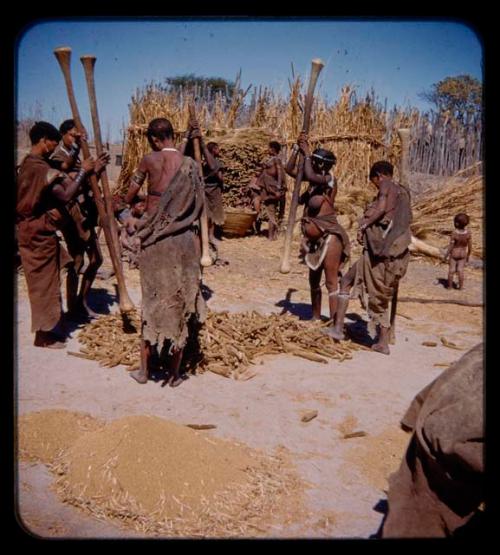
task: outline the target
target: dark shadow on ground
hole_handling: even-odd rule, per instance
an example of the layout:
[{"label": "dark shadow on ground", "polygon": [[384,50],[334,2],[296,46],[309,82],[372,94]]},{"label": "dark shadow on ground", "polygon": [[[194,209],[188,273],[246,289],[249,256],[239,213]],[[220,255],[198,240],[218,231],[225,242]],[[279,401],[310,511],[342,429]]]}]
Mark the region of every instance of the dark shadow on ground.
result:
[{"label": "dark shadow on ground", "polygon": [[442,286],[446,289],[448,289],[448,280],[445,278],[439,278],[435,281],[437,281],[437,284]]},{"label": "dark shadow on ground", "polygon": [[123,328],[124,333],[127,333],[136,334],[141,332],[141,329],[136,327],[130,317],[126,314],[122,314]]},{"label": "dark shadow on ground", "polygon": [[202,284],[201,286],[201,290],[202,296],[205,301],[209,300],[213,295],[213,290],[205,284]]},{"label": "dark shadow on ground", "polygon": [[387,516],[388,510],[388,503],[386,499],[380,499],[373,508],[374,511],[383,515],[383,517],[380,523],[379,527],[375,533],[369,536],[369,539],[380,539],[382,531],[383,525]]},{"label": "dark shadow on ground", "polygon": [[57,333],[58,332],[67,337],[72,337],[73,332],[77,330],[82,328],[86,324],[92,320],[89,318],[81,318],[75,319],[68,316],[64,314],[63,318],[55,329]]},{"label": "dark shadow on ground", "polygon": [[384,515],[387,514],[388,510],[388,504],[387,499],[379,499],[378,501],[373,508],[374,511],[380,513]]},{"label": "dark shadow on ground", "polygon": [[[100,315],[110,314],[110,308],[117,300],[117,295],[110,294],[109,291],[103,288],[97,289],[92,288],[88,300],[88,304],[91,310]],[[61,332],[64,335],[71,337],[73,332],[81,328],[88,323],[91,322],[94,318],[80,314],[76,316],[70,316],[66,312],[59,326]]]},{"label": "dark shadow on ground", "polygon": [[[438,278],[435,283],[437,284],[435,285],[440,285],[444,288],[448,290],[448,282],[447,278]],[[458,283],[456,283],[455,280],[452,284],[452,289],[454,290],[458,290]]]},{"label": "dark shadow on ground", "polygon": [[354,323],[350,323],[346,322],[345,327],[346,336],[354,342],[367,347],[371,347],[375,342],[368,332],[368,325],[366,321],[362,319],[362,317],[355,313],[347,313],[345,319],[354,320]]},{"label": "dark shadow on ground", "polygon": [[[345,328],[346,336],[354,342],[370,348],[376,341],[368,334],[367,322],[359,315],[355,313],[348,313],[345,320],[350,320],[354,323],[345,322]],[[310,320],[312,317],[312,306],[308,303],[295,303],[291,302],[291,295],[298,290],[289,287],[284,299],[277,302],[274,306],[282,307],[281,315],[288,313],[299,317],[300,320]],[[322,321],[328,321],[328,317],[322,316]]]},{"label": "dark shadow on ground", "polygon": [[[161,388],[169,385],[172,379],[173,375],[169,368],[171,357],[167,352],[169,349],[164,347],[161,354],[158,353],[157,349],[152,349],[150,354],[148,379],[156,383],[160,383]],[[180,375],[183,381],[188,379],[190,377],[186,371],[184,361],[180,369]]]},{"label": "dark shadow on ground", "polygon": [[312,317],[312,310],[310,304],[302,303],[295,303],[291,302],[291,297],[293,293],[297,291],[297,289],[289,288],[285,296],[285,299],[278,301],[275,306],[282,307],[281,315],[288,313],[299,317],[300,320],[310,320]]},{"label": "dark shadow on ground", "polygon": [[88,300],[88,304],[91,309],[97,313],[102,315],[106,314],[110,314],[110,307],[118,301],[117,285],[114,283],[115,294],[111,294],[107,289],[101,288],[92,288]]},{"label": "dark shadow on ground", "polygon": [[[200,332],[202,324],[193,316],[188,323],[189,329],[189,335],[183,353],[182,359],[179,370],[179,375],[183,381],[189,379],[190,375],[195,375],[198,367],[204,358],[200,343]],[[169,384],[173,375],[171,370],[172,356],[169,352],[171,344],[165,340],[160,353],[157,348],[151,349],[150,360],[149,380],[156,382],[161,382],[161,388]]]}]

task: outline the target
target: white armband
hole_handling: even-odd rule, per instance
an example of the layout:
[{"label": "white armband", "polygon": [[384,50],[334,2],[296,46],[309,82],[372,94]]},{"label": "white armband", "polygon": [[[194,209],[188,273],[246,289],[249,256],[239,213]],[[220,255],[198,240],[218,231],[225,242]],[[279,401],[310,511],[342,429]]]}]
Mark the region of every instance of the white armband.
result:
[{"label": "white armband", "polygon": [[64,177],[64,173],[54,168],[50,168],[47,172],[46,180],[48,185],[52,184],[55,180],[59,178]]}]

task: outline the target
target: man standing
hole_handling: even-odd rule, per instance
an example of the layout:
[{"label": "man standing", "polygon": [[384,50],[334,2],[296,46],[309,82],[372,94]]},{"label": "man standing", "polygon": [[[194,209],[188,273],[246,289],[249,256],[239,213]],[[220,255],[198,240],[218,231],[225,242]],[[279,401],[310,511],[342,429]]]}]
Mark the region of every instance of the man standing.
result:
[{"label": "man standing", "polygon": [[[67,216],[61,228],[69,252],[73,259],[73,265],[69,265],[67,279],[67,296],[68,312],[71,317],[94,317],[98,315],[89,308],[87,300],[92,284],[103,259],[95,231],[97,223],[97,210],[89,189],[66,204]],[[77,130],[73,119],[63,121],[59,129],[63,139],[51,156],[51,162],[67,173],[78,171],[81,166],[79,155],[82,140],[86,140]],[[82,278],[79,292],[78,293],[79,274],[83,266],[85,251],[90,259]],[[102,158],[106,163],[109,159],[108,155],[103,153]]]},{"label": "man standing", "polygon": [[100,160],[96,162],[91,158],[83,161],[80,169],[73,179],[64,173],[51,167],[48,159],[56,147],[61,137],[57,129],[48,122],[38,122],[30,129],[31,150],[21,163],[17,178],[18,186],[16,212],[17,233],[20,255],[27,284],[31,308],[32,330],[35,334],[34,345],[40,347],[63,348],[65,338],[54,331],[62,315],[62,305],[60,293],[60,269],[71,263],[71,259],[66,251],[60,246],[56,231],[62,219],[62,206],[79,193],[87,175],[95,169],[99,171],[104,163]]},{"label": "man standing", "polygon": [[132,203],[143,183],[148,177],[148,190],[145,215],[141,220],[138,232],[141,243],[139,262],[142,293],[142,322],[141,369],[131,372],[132,377],[140,383],[146,383],[151,369],[151,360],[154,348],[169,373],[170,386],[178,386],[184,377],[179,374],[184,348],[188,339],[196,333],[199,323],[204,321],[206,308],[201,292],[200,244],[197,225],[203,206],[204,198],[203,184],[195,161],[181,154],[174,146],[173,139],[174,133],[170,121],[164,118],[157,118],[148,123],[147,136],[153,152],[144,156],[132,178],[126,197],[126,203]]},{"label": "man standing", "polygon": [[360,297],[363,307],[367,308],[370,324],[370,331],[374,331],[373,326],[378,327],[378,337],[376,343],[372,346],[372,350],[389,355],[390,310],[389,306],[399,281],[406,273],[410,256],[408,248],[411,241],[410,225],[412,218],[409,192],[403,187],[392,181],[393,167],[388,161],[378,161],[371,167],[369,178],[378,190],[377,198],[368,207],[359,223],[357,239],[363,246],[363,251],[359,260],[353,265],[342,279],[340,285],[335,326],[327,334],[339,340],[344,338],[343,325],[349,298],[349,290],[353,287],[352,295]]},{"label": "man standing", "polygon": [[122,260],[126,260],[129,264],[129,268],[139,268],[138,258],[140,251],[140,240],[137,234],[137,228],[140,218],[144,215],[145,205],[145,201],[139,198],[130,208],[122,211],[118,218],[121,224],[121,228],[119,232],[119,236],[122,253]]}]

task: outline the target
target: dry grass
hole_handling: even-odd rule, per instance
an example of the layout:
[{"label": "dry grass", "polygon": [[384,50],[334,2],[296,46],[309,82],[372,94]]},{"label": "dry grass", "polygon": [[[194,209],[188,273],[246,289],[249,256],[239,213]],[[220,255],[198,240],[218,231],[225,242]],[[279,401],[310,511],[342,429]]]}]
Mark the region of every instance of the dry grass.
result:
[{"label": "dry grass", "polygon": [[[346,206],[363,199],[368,185],[368,175],[371,164],[380,159],[387,159],[397,166],[400,153],[400,143],[396,128],[411,125],[416,119],[419,113],[406,111],[390,112],[376,101],[374,93],[363,99],[358,99],[353,87],[345,86],[337,102],[330,104],[318,96],[314,105],[310,133],[312,145],[332,149],[337,157],[336,174],[338,179],[340,191],[346,195],[344,205]],[[224,96],[218,95],[210,107],[201,100],[197,102],[197,115],[206,138],[220,143],[226,170],[226,184],[233,192],[248,183],[262,160],[269,140],[276,140],[283,145],[283,160],[288,157],[288,149],[295,141],[302,125],[303,90],[304,84],[299,75],[289,82],[290,94],[285,98],[266,88],[256,93],[253,111],[249,115],[246,127],[236,127],[238,112],[242,110],[245,92],[233,96],[232,102],[228,103]],[[177,132],[182,132],[187,128],[189,95],[164,91],[152,84],[135,93],[130,106],[130,125],[126,142],[123,165],[117,188],[121,193],[126,189],[129,179],[143,155],[150,151],[144,133],[150,119],[161,116],[169,118]],[[239,193],[226,195],[226,206],[236,206],[240,197]],[[292,189],[293,181],[288,178],[288,188]]]},{"label": "dry grass", "polygon": [[57,409],[51,409],[20,416],[18,422],[18,437],[19,458],[24,461],[34,461],[46,463],[52,463],[62,451],[68,448],[80,437],[86,432],[98,429],[103,426],[104,422],[94,418],[90,414]]},{"label": "dry grass", "polygon": [[[369,182],[368,176],[371,165],[377,160],[386,159],[395,165],[395,180],[399,179],[398,169],[401,151],[401,145],[397,130],[403,127],[412,128],[418,123],[419,113],[415,110],[389,110],[378,101],[373,90],[364,98],[358,98],[353,86],[345,84],[337,101],[329,104],[320,96],[315,97],[310,132],[311,146],[331,149],[337,157],[335,172],[339,186],[336,204],[337,212],[344,217],[342,222],[348,229],[352,227],[376,192]],[[252,111],[247,115],[245,126],[237,126],[238,114],[243,110],[243,100],[248,90],[234,95],[231,103],[219,92],[211,106],[202,100],[197,101],[197,113],[205,138],[219,143],[225,168],[225,184],[224,203],[226,207],[241,208],[250,206],[250,198],[244,188],[259,169],[261,162],[267,155],[267,143],[275,139],[283,145],[282,158],[286,162],[290,146],[295,142],[302,125],[302,113],[304,101],[304,83],[300,76],[294,76],[289,82],[289,94],[285,97],[267,88],[255,91]],[[189,95],[165,91],[152,84],[135,93],[130,106],[130,125],[124,153],[124,162],[117,189],[124,193],[130,177],[142,157],[149,149],[144,133],[148,122],[155,117],[164,116],[171,120],[176,131],[183,132],[187,127]],[[480,177],[472,177],[466,186],[458,189],[448,198],[452,188],[446,188],[434,197],[416,205],[414,232],[420,239],[429,236],[443,239],[449,236],[452,211],[470,211],[469,201],[473,199],[472,228],[474,239],[474,255],[482,258],[482,212],[478,192]],[[287,210],[290,204],[293,179],[287,177]],[[431,222],[437,210],[437,222]]]},{"label": "dry grass", "polygon": [[484,184],[482,174],[465,180],[451,178],[438,192],[426,195],[413,206],[414,221],[412,227],[413,234],[417,237],[445,247],[453,230],[453,217],[460,212],[466,212],[470,218],[469,228],[472,234],[472,240],[473,246],[472,255],[482,259],[484,255],[484,239],[483,204]]}]

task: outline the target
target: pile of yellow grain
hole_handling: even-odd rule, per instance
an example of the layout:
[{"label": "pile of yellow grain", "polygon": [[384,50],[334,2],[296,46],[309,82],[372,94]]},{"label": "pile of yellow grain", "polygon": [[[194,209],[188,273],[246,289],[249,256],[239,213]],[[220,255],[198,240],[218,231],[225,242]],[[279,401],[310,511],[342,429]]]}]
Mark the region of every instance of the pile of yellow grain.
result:
[{"label": "pile of yellow grain", "polygon": [[[281,456],[267,456],[238,443],[222,440],[154,416],[128,416],[78,434],[72,441],[61,437],[53,426],[44,429],[45,438],[58,445],[59,455],[56,459],[43,459],[56,476],[55,490],[64,502],[76,506],[97,519],[114,522],[142,533],[172,537],[244,537],[264,534],[271,523],[282,521],[288,508],[293,509],[299,502],[302,486],[293,469]],[[39,454],[38,442],[29,440],[47,423],[47,415],[39,412],[27,416],[20,424],[26,455],[35,460]],[[67,413],[60,421],[60,428],[69,421]],[[75,413],[69,422],[82,417]]]}]

